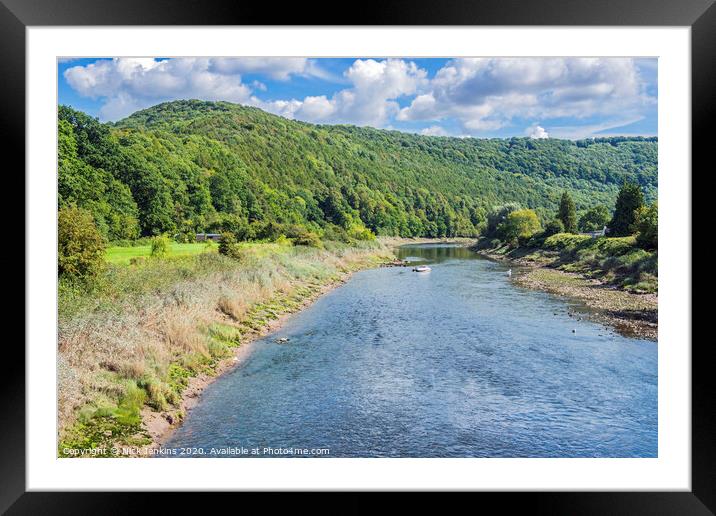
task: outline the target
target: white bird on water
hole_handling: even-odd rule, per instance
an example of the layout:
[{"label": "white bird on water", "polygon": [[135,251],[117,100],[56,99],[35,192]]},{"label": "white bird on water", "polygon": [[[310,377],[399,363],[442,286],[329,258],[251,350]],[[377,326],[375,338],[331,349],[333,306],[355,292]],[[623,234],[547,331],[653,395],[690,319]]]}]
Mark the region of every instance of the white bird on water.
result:
[{"label": "white bird on water", "polygon": [[510,269],[509,269],[506,274],[509,278],[512,274],[512,270]]}]

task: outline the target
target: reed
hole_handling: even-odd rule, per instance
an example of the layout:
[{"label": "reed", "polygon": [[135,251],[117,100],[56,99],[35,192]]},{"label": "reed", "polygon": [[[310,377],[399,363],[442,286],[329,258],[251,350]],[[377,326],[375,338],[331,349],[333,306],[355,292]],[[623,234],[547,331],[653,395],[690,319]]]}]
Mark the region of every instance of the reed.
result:
[{"label": "reed", "polygon": [[282,313],[294,311],[303,299],[354,270],[371,266],[392,256],[389,248],[379,242],[365,242],[355,246],[329,242],[323,249],[278,243],[241,244],[242,259],[238,261],[214,253],[147,260],[125,265],[109,265],[106,272],[91,286],[61,283],[59,293],[58,390],[58,417],[60,432],[60,449],[90,444],[94,447],[107,446],[122,441],[142,440],[140,412],[147,407],[159,411],[170,409],[178,403],[187,378],[199,374],[211,374],[218,361]]}]

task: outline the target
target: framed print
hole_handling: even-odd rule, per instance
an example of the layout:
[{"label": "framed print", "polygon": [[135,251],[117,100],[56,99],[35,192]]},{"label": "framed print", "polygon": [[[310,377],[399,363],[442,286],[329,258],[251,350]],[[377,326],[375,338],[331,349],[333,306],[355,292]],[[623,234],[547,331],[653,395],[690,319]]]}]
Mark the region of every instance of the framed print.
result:
[{"label": "framed print", "polygon": [[445,5],[384,3],[379,10],[361,9],[341,25],[256,6],[108,2],[2,2],[3,124],[8,156],[24,146],[26,208],[26,350],[6,380],[2,506],[8,513],[131,510],[134,495],[86,493],[90,491],[518,491],[540,513],[648,512],[706,514],[714,510],[713,385],[703,344],[691,342],[692,167],[704,167],[706,127],[713,115],[714,8],[709,1],[630,3],[628,7],[574,2]]}]

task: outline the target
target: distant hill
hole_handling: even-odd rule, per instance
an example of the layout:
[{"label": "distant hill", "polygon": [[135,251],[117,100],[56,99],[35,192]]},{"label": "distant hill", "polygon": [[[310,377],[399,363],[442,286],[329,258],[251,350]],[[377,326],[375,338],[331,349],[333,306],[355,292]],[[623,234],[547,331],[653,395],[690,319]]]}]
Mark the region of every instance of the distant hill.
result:
[{"label": "distant hill", "polygon": [[576,141],[552,139],[535,140],[527,138],[485,139],[422,136],[400,132],[341,125],[315,125],[286,119],[257,109],[229,103],[190,100],[164,103],[138,112],[115,124],[102,124],[87,115],[63,106],[59,111],[59,205],[73,202],[91,209],[102,232],[110,239],[171,232],[215,231],[269,223],[303,226],[319,233],[368,229],[379,235],[424,236],[475,235],[483,226],[487,209],[511,201],[536,210],[543,219],[553,216],[563,190],[570,190],[580,211],[600,203],[612,206],[620,185],[626,180],[640,184],[648,201],[657,198],[657,138],[619,137]]}]

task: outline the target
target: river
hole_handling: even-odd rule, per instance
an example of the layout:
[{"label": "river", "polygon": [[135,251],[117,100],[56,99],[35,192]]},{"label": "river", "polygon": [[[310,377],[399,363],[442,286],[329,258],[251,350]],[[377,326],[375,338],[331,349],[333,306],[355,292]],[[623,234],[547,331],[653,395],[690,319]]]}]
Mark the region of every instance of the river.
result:
[{"label": "river", "polygon": [[[584,308],[567,299],[517,287],[506,274],[507,266],[479,257],[464,247],[431,244],[400,247],[397,256],[432,266],[430,273],[417,273],[408,268],[382,268],[357,272],[346,284],[326,294],[271,335],[255,342],[253,351],[242,365],[212,383],[165,447],[194,450],[194,456],[253,456],[250,450],[259,448],[259,456],[321,455],[335,457],[657,457],[657,343],[623,337],[581,316]],[[276,343],[278,337],[288,337],[288,343]]]}]

